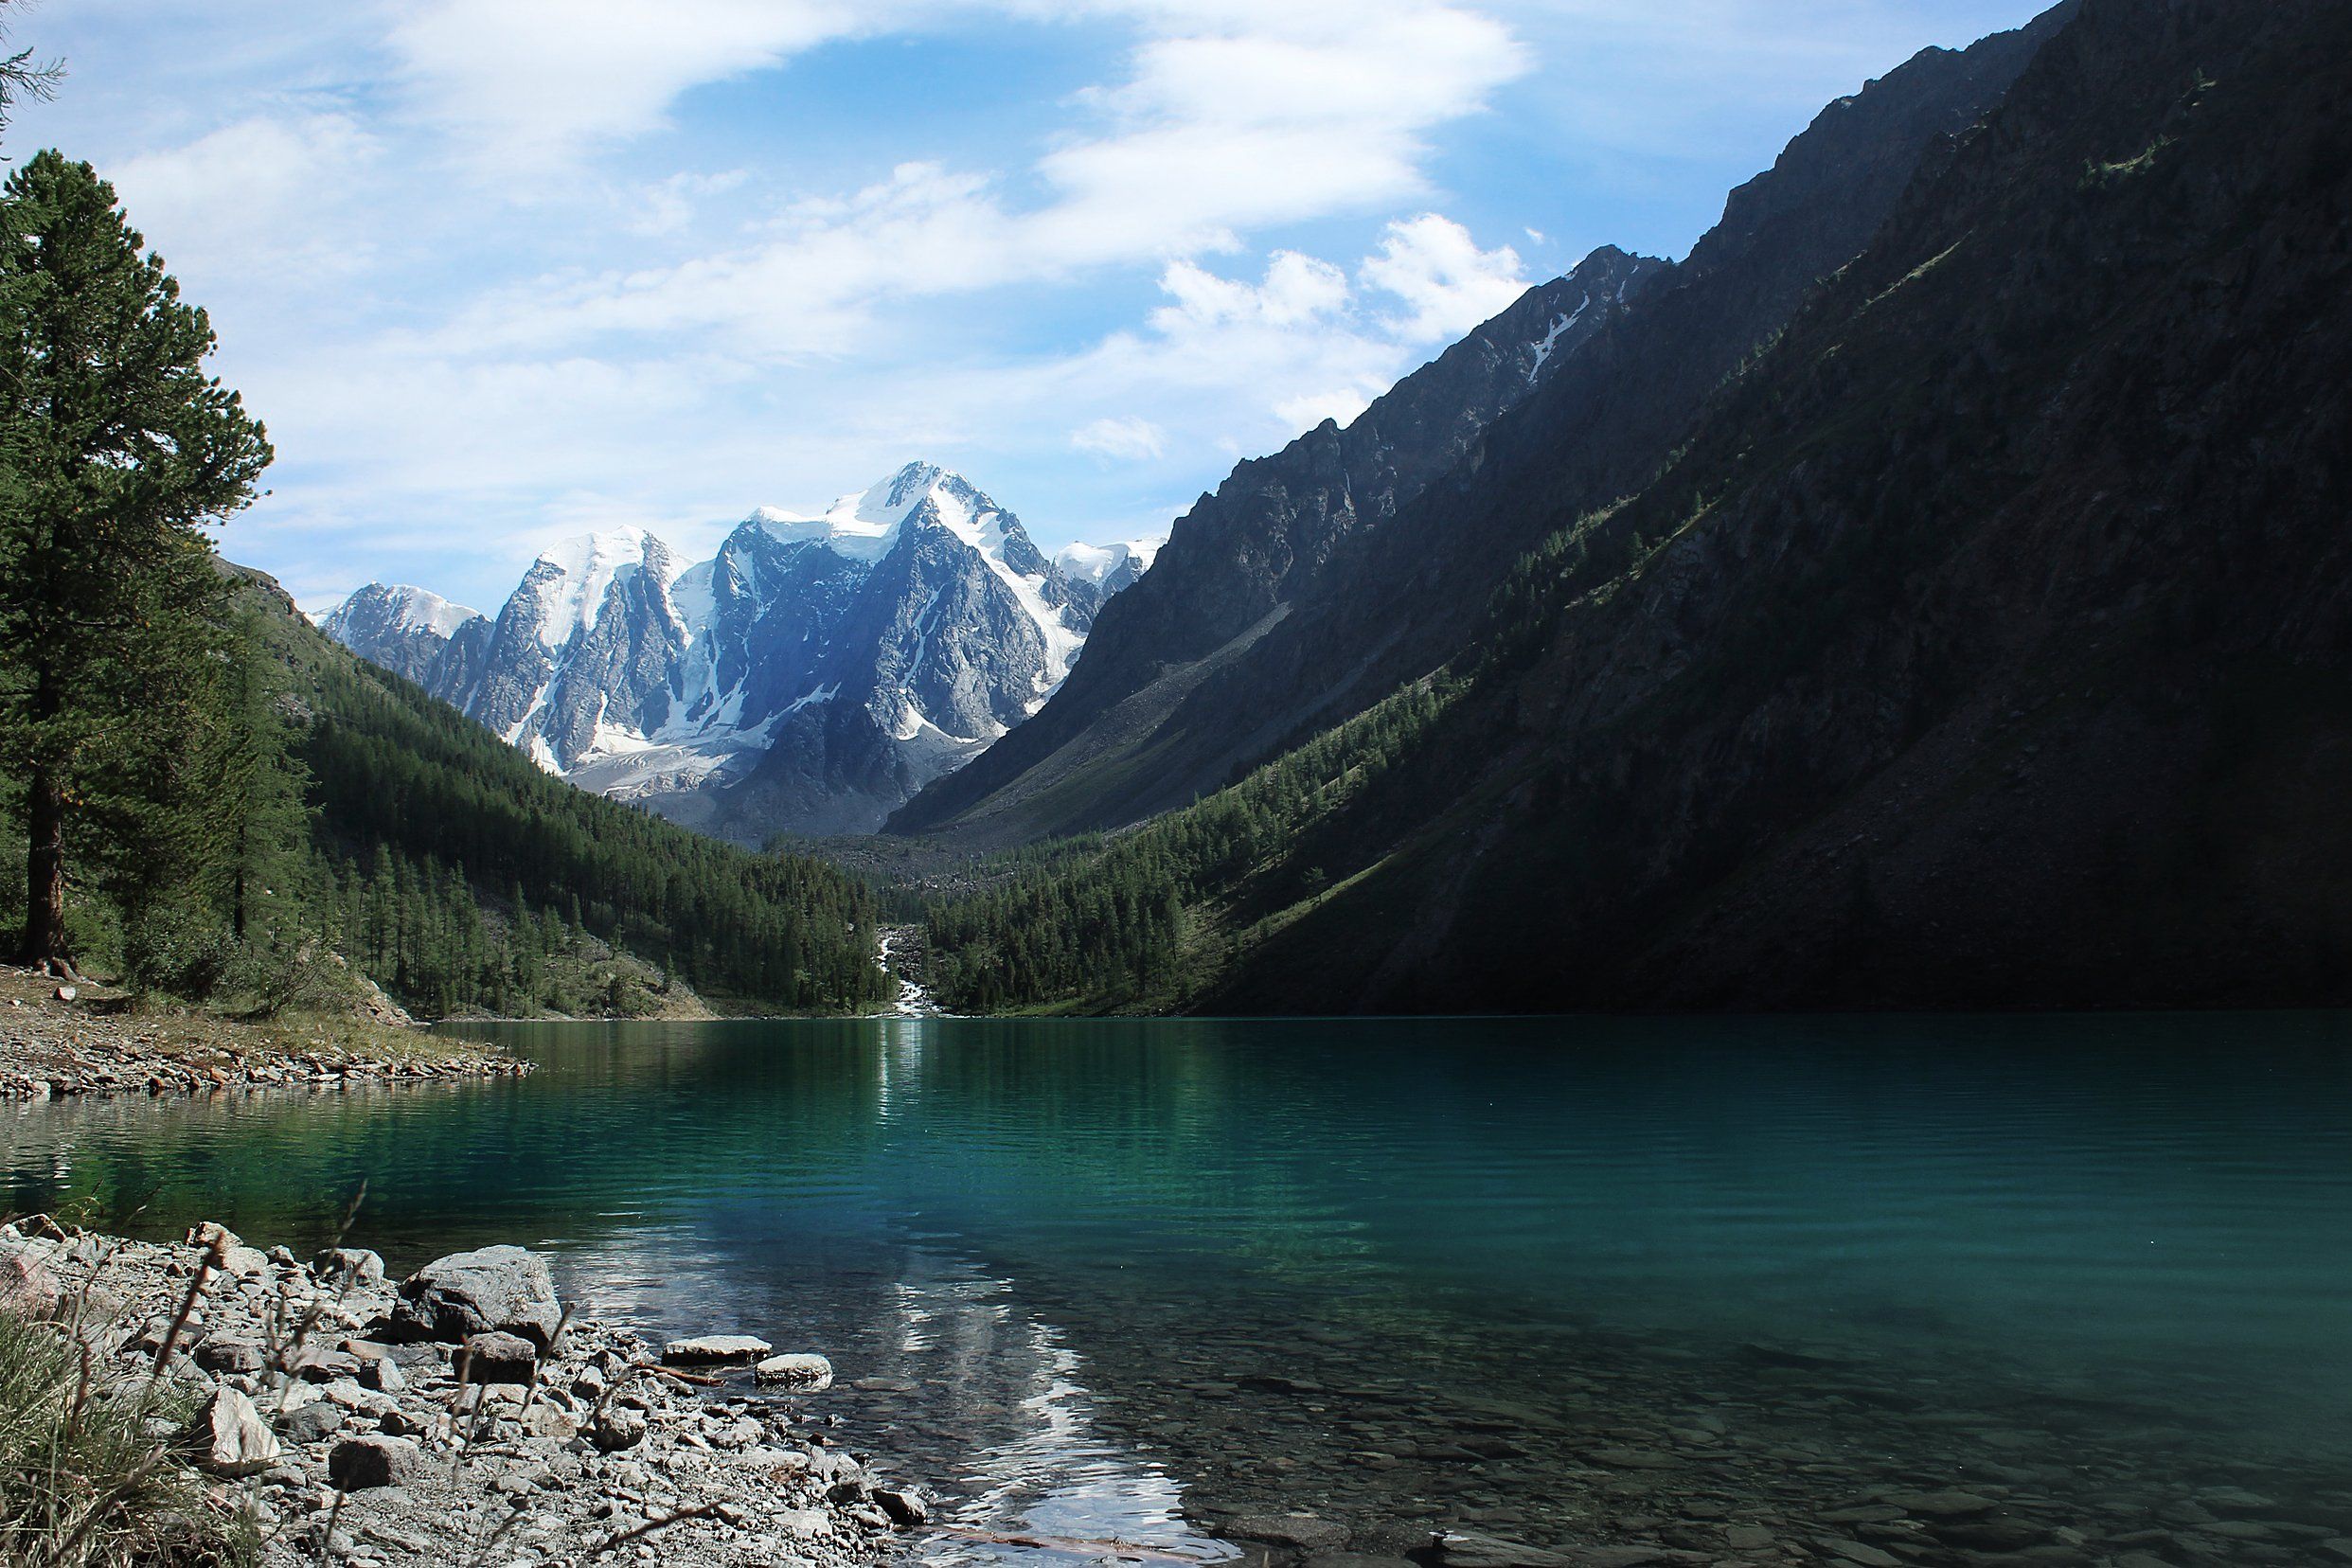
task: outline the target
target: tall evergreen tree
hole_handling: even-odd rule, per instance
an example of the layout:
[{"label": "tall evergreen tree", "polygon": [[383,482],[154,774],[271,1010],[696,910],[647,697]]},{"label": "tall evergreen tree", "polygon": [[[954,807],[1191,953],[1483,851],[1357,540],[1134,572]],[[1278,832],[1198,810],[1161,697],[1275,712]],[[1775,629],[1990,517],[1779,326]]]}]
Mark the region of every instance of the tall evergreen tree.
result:
[{"label": "tall evergreen tree", "polygon": [[64,908],[68,819],[92,803],[113,802],[136,816],[145,764],[169,752],[183,708],[157,696],[187,689],[188,672],[222,652],[223,587],[202,527],[246,506],[272,454],[262,428],[202,365],[215,344],[205,313],[188,305],[92,168],[47,150],[12,175],[0,198],[0,763],[22,787],[28,841],[25,962],[69,963]]}]

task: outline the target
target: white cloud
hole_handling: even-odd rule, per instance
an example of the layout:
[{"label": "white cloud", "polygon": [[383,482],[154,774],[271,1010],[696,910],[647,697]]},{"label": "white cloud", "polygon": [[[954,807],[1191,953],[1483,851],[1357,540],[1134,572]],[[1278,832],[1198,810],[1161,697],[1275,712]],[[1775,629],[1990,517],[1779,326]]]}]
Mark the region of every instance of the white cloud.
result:
[{"label": "white cloud", "polygon": [[1403,341],[1422,344],[1451,342],[1503,311],[1526,289],[1521,259],[1509,246],[1481,252],[1466,227],[1436,214],[1427,213],[1387,225],[1379,255],[1366,259],[1359,273],[1363,282],[1401,299],[1407,312],[1392,319],[1392,328]]},{"label": "white cloud", "polygon": [[1279,328],[1298,327],[1331,316],[1345,306],[1350,295],[1345,275],[1337,267],[1296,252],[1281,251],[1273,256],[1261,285],[1225,279],[1186,259],[1174,262],[1164,273],[1160,287],[1177,302],[1153,312],[1152,323],[1162,333],[1172,336],[1202,328],[1242,322]]},{"label": "white cloud", "polygon": [[633,234],[655,239],[686,231],[706,203],[742,188],[750,179],[749,171],[739,169],[713,173],[679,172],[648,188],[632,192],[623,197],[625,223]]},{"label": "white cloud", "polygon": [[[809,196],[781,207],[757,242],[660,267],[533,282],[483,302],[454,328],[470,341],[550,347],[615,333],[712,332],[739,349],[784,358],[845,352],[864,338],[883,305],[1238,248],[1250,230],[1374,208],[1425,192],[1426,134],[1480,107],[1487,94],[1525,68],[1521,51],[1501,25],[1451,5],[1417,0],[1365,6],[1237,7],[1205,0],[1188,6],[1138,4],[1148,25],[1168,30],[1138,45],[1124,82],[1080,95],[1081,102],[1110,122],[1104,133],[1064,140],[1029,171],[1049,196],[1035,205],[1007,200],[1011,180],[923,159],[900,165],[890,177],[846,194]],[[532,10],[526,0],[497,0],[500,14]]]},{"label": "white cloud", "polygon": [[1166,456],[1166,432],[1153,422],[1136,416],[1100,418],[1072,433],[1071,443],[1076,449],[1114,460],[1136,461]]},{"label": "white cloud", "polygon": [[182,145],[117,162],[107,172],[148,241],[178,269],[229,269],[271,274],[274,286],[298,285],[363,268],[372,259],[373,241],[350,198],[380,152],[379,140],[345,112],[297,110],[245,117]]},{"label": "white cloud", "polygon": [[895,9],[880,0],[666,0],[658,7],[636,0],[427,0],[392,27],[387,43],[401,62],[412,106],[449,138],[466,161],[504,179],[560,167],[599,145],[662,126],[675,98],[692,87],[746,74],[818,45],[885,27]]}]

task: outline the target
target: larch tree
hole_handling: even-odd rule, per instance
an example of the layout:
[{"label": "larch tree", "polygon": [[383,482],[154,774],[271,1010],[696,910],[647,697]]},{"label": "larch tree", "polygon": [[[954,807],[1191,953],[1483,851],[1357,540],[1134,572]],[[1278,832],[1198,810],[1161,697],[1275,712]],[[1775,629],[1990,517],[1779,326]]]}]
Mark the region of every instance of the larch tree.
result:
[{"label": "larch tree", "polygon": [[88,816],[134,824],[165,804],[153,798],[157,759],[169,758],[226,653],[224,585],[203,528],[247,506],[272,455],[263,429],[203,365],[215,342],[205,312],[188,305],[92,168],[47,150],[11,175],[0,196],[0,764],[21,794],[27,837],[27,901],[21,956],[26,963],[71,971],[65,906],[69,830]]}]

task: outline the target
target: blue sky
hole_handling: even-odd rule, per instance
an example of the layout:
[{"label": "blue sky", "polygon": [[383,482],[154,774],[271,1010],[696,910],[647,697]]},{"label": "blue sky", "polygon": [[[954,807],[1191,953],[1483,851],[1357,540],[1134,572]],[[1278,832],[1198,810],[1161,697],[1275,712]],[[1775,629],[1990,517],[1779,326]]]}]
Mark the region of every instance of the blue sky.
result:
[{"label": "blue sky", "polygon": [[1042,545],[1158,534],[1238,458],[1269,452],[1327,414],[1343,418],[1514,296],[1602,243],[1678,257],[1819,107],[1931,44],[1957,45],[2031,16],[2035,0],[41,0],[15,15],[15,38],[69,67],[59,99],[20,113],[6,151],[53,145],[98,164],[222,335],[218,369],[269,423],[279,454],[268,496],[223,533],[225,553],[274,572],[312,608],[372,579],[416,582],[493,610],[536,551],[566,534],[630,523],[698,555],[758,504],[811,511],[918,456],[954,466],[1020,515]]}]

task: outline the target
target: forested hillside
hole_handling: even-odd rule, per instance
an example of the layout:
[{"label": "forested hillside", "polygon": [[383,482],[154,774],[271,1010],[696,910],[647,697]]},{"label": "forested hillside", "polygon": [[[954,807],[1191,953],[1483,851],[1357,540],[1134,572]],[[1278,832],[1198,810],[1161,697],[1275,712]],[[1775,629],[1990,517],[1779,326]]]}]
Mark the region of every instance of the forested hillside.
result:
[{"label": "forested hillside", "polygon": [[749,853],[553,779],[496,738],[405,681],[370,667],[311,628],[266,580],[249,584],[248,597],[274,605],[254,618],[285,671],[296,722],[294,753],[310,775],[320,877],[316,904],[334,922],[332,935],[398,994],[508,1011],[545,972],[557,928],[585,933],[683,978],[707,999],[739,1006],[843,1011],[881,999],[885,986],[873,958],[874,902],[866,889],[818,860]]},{"label": "forested hillside", "polygon": [[1069,842],[1052,852],[1007,853],[1005,883],[978,896],[938,901],[927,917],[932,986],[953,1010],[1181,1010],[1214,989],[1231,962],[1335,889],[1322,851],[1345,857],[1349,846],[1325,836],[1345,807],[1382,786],[1398,793],[1391,772],[1414,758],[1458,690],[1450,681],[1417,685],[1203,801],[1123,835]]},{"label": "forested hillside", "polygon": [[[874,897],[862,885],[815,859],[758,855],[702,837],[547,776],[514,750],[409,684],[367,666],[314,631],[269,579],[232,567],[227,670],[214,716],[190,731],[187,771],[204,788],[148,815],[148,838],[119,819],[82,830],[68,912],[79,961],[147,990],[256,1007],[348,1005],[353,970],[419,1015],[642,1014],[726,1009],[846,1011],[877,1003],[888,988],[873,958]],[[151,882],[135,866],[168,843],[175,875]]]}]

